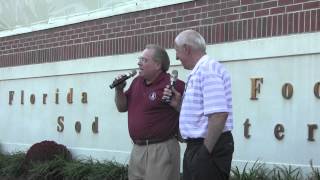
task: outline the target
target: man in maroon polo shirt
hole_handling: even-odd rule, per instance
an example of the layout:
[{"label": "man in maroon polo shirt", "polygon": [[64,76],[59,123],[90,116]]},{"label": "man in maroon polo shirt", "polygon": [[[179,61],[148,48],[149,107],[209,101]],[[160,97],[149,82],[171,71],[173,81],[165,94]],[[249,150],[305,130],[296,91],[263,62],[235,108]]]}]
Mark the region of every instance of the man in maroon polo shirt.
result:
[{"label": "man in maroon polo shirt", "polygon": [[[124,112],[128,111],[128,124],[129,132],[134,144],[129,163],[129,170],[128,175],[130,180],[179,180],[180,164],[180,148],[176,136],[178,132],[178,123],[179,113],[167,103],[162,100],[163,96],[163,90],[166,85],[170,84],[170,74],[166,73],[169,67],[170,63],[169,57],[164,49],[156,45],[147,45],[140,58],[138,63],[139,69],[139,76],[135,78],[126,92],[124,92],[125,82],[115,87],[115,102],[119,112]],[[184,82],[177,80],[174,87],[182,94],[184,90]]]}]

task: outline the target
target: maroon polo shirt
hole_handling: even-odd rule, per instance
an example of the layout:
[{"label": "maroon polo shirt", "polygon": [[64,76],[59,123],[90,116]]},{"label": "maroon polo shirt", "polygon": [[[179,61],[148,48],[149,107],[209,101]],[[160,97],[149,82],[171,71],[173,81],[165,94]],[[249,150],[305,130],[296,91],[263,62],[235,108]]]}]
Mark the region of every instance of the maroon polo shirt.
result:
[{"label": "maroon polo shirt", "polygon": [[[133,140],[142,139],[166,139],[173,135],[177,133],[178,129],[178,125],[179,113],[173,108],[169,105],[161,101],[163,95],[163,91],[166,85],[170,84],[170,75],[167,73],[161,73],[153,83],[148,85],[144,81],[143,77],[139,76],[134,79],[129,88],[125,93],[127,97],[128,109],[128,126],[130,135]],[[175,88],[182,94],[184,90],[184,82],[180,80],[177,80]]]}]

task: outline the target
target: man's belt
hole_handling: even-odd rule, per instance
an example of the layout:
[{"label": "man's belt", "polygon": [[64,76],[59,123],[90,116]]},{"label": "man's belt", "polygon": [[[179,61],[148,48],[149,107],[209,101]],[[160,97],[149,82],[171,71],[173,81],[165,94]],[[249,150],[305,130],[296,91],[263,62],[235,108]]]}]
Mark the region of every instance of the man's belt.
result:
[{"label": "man's belt", "polygon": [[[195,144],[202,143],[203,143],[204,139],[205,138],[187,138],[189,139],[185,139],[184,142],[192,144],[197,143]],[[227,132],[223,132],[220,136],[219,138],[223,136],[229,135],[232,133],[229,131],[225,131]]]},{"label": "man's belt", "polygon": [[133,140],[133,143],[139,145],[146,145],[158,143],[163,142],[169,139],[171,139],[171,137],[169,138],[153,139],[139,139]]}]

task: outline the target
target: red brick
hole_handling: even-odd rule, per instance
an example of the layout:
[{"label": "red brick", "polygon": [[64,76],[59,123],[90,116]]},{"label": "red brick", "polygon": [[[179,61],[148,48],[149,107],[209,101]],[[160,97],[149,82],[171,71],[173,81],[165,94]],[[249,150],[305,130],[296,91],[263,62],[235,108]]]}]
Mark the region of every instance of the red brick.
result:
[{"label": "red brick", "polygon": [[164,13],[171,12],[174,6],[166,6],[162,8],[162,13]]},{"label": "red brick", "polygon": [[166,16],[168,18],[178,17],[177,16],[177,12],[169,12],[171,13],[167,13]]},{"label": "red brick", "polygon": [[260,38],[262,37],[262,18],[258,18],[257,21],[257,37]]},{"label": "red brick", "polygon": [[240,18],[243,19],[251,18],[254,17],[254,12],[246,12],[241,14],[240,13]]},{"label": "red brick", "polygon": [[240,4],[242,5],[251,4],[255,2],[252,0],[240,0]]},{"label": "red brick", "polygon": [[208,26],[207,28],[208,36],[206,40],[207,40],[207,44],[212,44],[212,26]]},{"label": "red brick", "polygon": [[267,26],[266,28],[267,24],[267,17],[263,17],[265,18],[262,18],[262,34],[261,32],[262,36],[262,37],[266,37],[267,35],[267,31],[266,33],[267,29]]},{"label": "red brick", "polygon": [[248,6],[241,6],[239,7],[235,7],[234,9],[234,13],[238,13],[245,12],[248,10],[247,7]]},{"label": "red brick", "polygon": [[197,0],[196,2],[195,0],[196,6],[202,6],[208,4],[207,0]]},{"label": "red brick", "polygon": [[267,37],[270,37],[271,36],[272,22],[272,16],[268,16],[270,17],[267,17]]},{"label": "red brick", "polygon": [[213,18],[213,22],[216,23],[220,23],[225,21],[226,17],[222,16],[218,17]]},{"label": "red brick", "polygon": [[228,25],[228,33],[227,31],[228,35],[228,40],[230,41],[234,41],[233,31],[233,29],[234,31],[233,22],[229,22]]},{"label": "red brick", "polygon": [[283,23],[283,15],[278,15],[277,18],[277,35],[282,35],[283,33],[283,28],[284,30]]},{"label": "red brick", "polygon": [[226,38],[225,33],[225,26],[223,22],[221,25],[220,23],[220,29],[221,37],[220,35],[221,41],[221,42],[225,42],[226,41],[225,36]]},{"label": "red brick", "polygon": [[320,9],[318,9],[317,12],[317,16],[316,20],[317,24],[317,29],[315,30],[320,31]]},{"label": "red brick", "polygon": [[299,12],[299,32],[302,33],[304,32],[305,23],[304,19],[305,21],[304,17],[305,19],[304,14],[306,13],[302,12]]},{"label": "red brick", "polygon": [[278,29],[277,24],[278,26],[277,16],[273,16],[272,19],[272,29],[271,36],[275,36],[278,35],[277,30]]},{"label": "red brick", "polygon": [[262,9],[262,4],[251,4],[253,5],[248,5],[248,9],[249,11],[253,11],[257,10]]},{"label": "red brick", "polygon": [[201,25],[206,25],[213,24],[213,19],[211,18],[206,18],[208,19],[204,19],[200,21],[201,23]]},{"label": "red brick", "polygon": [[294,5],[288,6],[286,8],[286,12],[290,12],[303,10],[302,9],[302,4],[298,4]]},{"label": "red brick", "polygon": [[184,16],[183,19],[183,21],[191,21],[195,19],[195,16],[193,15],[187,15],[189,16]]},{"label": "red brick", "polygon": [[273,14],[278,14],[286,12],[285,11],[285,7],[277,7],[275,8],[271,8],[270,12],[271,16]]},{"label": "red brick", "polygon": [[197,8],[193,8],[189,10],[189,14],[196,14],[201,13],[201,9],[203,8],[199,7]]},{"label": "red brick", "polygon": [[263,9],[269,8],[276,7],[278,3],[277,2],[279,1],[268,1],[262,4],[262,6]]},{"label": "red brick", "polygon": [[294,17],[293,14],[289,14],[288,17],[288,34],[292,34],[293,32]]},{"label": "red brick", "polygon": [[228,15],[233,13],[233,8],[227,8],[229,9],[225,9],[221,10],[221,15]]},{"label": "red brick", "polygon": [[212,26],[211,31],[212,41],[211,41],[213,45],[216,41],[216,25],[212,25],[211,28]]},{"label": "red brick", "polygon": [[299,21],[299,13],[297,12],[298,13],[294,13],[293,16],[294,20],[293,21],[293,31],[294,33],[298,33],[299,31],[299,23],[298,25]]},{"label": "red brick", "polygon": [[237,23],[237,34],[238,40],[242,40],[243,38],[243,23],[244,22],[240,21],[235,22]]},{"label": "red brick", "polygon": [[255,17],[264,16],[269,15],[269,9],[263,9],[265,10],[261,10],[255,11]]},{"label": "red brick", "polygon": [[286,5],[293,4],[293,0],[278,0],[278,5],[281,6]]},{"label": "red brick", "polygon": [[200,22],[198,21],[193,21],[189,22],[188,26],[190,27],[199,26],[200,24]]},{"label": "red brick", "polygon": [[200,19],[198,20],[208,18],[207,13],[199,13],[201,14],[197,14],[195,15],[195,19]]},{"label": "red brick", "polygon": [[284,14],[282,18],[283,23],[282,27],[283,25],[283,30],[282,34],[285,35],[289,34],[288,33],[288,15],[286,14]]},{"label": "red brick", "polygon": [[238,21],[234,21],[236,22],[233,22],[232,33],[234,42],[235,41],[239,40],[238,39]]},{"label": "red brick", "polygon": [[242,33],[242,39],[244,40],[248,39],[248,20],[243,20],[242,23],[242,30],[243,28]]},{"label": "red brick", "polygon": [[208,12],[208,17],[216,17],[221,15],[221,11],[219,10],[214,10],[216,11],[212,11]]},{"label": "red brick", "polygon": [[307,11],[305,14],[305,21],[304,19],[305,23],[305,32],[310,32],[311,23],[310,25],[311,18],[311,14],[310,11]]},{"label": "red brick", "polygon": [[312,10],[311,13],[311,30],[312,32],[316,31],[317,23],[317,19],[316,21],[317,17],[316,10]]},{"label": "red brick", "polygon": [[188,2],[183,4],[183,9],[189,9],[195,7],[195,3],[193,0],[192,2]]},{"label": "red brick", "polygon": [[222,2],[217,4],[216,3],[213,7],[213,10],[218,10],[225,9],[227,5],[226,6],[226,2]]},{"label": "red brick", "polygon": [[231,14],[233,15],[229,15],[226,17],[226,21],[230,21],[239,20],[240,18],[239,19],[239,14]]},{"label": "red brick", "polygon": [[252,36],[253,38],[257,38],[258,36],[258,19],[253,19],[252,28]]},{"label": "red brick", "polygon": [[315,1],[313,2],[309,2],[303,3],[303,8],[304,10],[311,9],[315,9],[320,7],[320,1]]},{"label": "red brick", "polygon": [[189,14],[189,10],[178,10],[177,12],[178,14],[176,15],[180,16],[184,16]]}]

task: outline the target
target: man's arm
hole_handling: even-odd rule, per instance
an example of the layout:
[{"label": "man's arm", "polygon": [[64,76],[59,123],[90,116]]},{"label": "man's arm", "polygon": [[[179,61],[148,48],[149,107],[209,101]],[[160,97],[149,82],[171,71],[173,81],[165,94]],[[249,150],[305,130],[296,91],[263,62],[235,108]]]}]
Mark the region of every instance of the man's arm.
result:
[{"label": "man's arm", "polygon": [[126,112],[128,109],[127,102],[127,98],[124,92],[123,91],[123,87],[122,89],[120,88],[116,88],[115,91],[115,103],[119,112]]},{"label": "man's arm", "polygon": [[222,112],[218,113],[215,113],[209,116],[208,119],[208,131],[204,141],[204,144],[210,153],[211,153],[222,132],[224,128],[228,115],[228,113],[226,112]]}]

